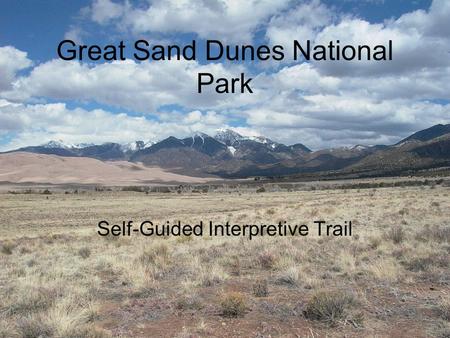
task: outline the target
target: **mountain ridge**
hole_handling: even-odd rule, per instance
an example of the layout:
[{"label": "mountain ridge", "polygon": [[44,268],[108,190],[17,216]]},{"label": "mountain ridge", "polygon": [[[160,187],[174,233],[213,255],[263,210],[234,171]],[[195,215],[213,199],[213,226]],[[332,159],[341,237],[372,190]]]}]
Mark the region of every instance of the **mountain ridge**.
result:
[{"label": "mountain ridge", "polygon": [[279,143],[263,136],[244,136],[231,129],[219,129],[214,137],[198,131],[189,137],[181,138],[170,136],[158,142],[135,141],[125,144],[110,142],[98,145],[92,144],[66,144],[61,141],[51,141],[43,145],[24,147],[6,153],[18,151],[70,157],[87,157],[105,161],[126,161],[164,168],[173,172],[200,175],[204,174],[225,177],[272,176],[331,171],[354,171],[400,169],[404,170],[417,168],[424,166],[444,165],[450,162],[450,124],[439,124],[414,133],[394,145],[385,145],[367,146],[359,144],[353,146],[324,149],[313,151],[301,143],[290,145]]}]

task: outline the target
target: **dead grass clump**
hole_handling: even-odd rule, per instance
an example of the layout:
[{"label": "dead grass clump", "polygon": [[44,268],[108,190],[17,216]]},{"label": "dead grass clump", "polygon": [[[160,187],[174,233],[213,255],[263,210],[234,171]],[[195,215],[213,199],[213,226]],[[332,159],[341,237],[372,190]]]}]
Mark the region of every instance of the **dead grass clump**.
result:
[{"label": "dead grass clump", "polygon": [[168,263],[169,259],[169,249],[166,243],[160,243],[144,250],[139,257],[139,259],[140,263],[144,266],[153,265],[158,262],[159,263]]},{"label": "dead grass clump", "polygon": [[8,242],[5,242],[1,244],[0,249],[1,253],[2,253],[6,255],[11,255],[13,253],[14,245],[12,243]]},{"label": "dead grass clump", "polygon": [[241,274],[241,265],[240,260],[238,256],[234,256],[236,257],[233,257],[231,262],[230,265],[230,271],[232,275],[236,276],[240,276]]},{"label": "dead grass clump", "polygon": [[179,310],[199,310],[203,308],[203,306],[197,294],[193,294],[191,295],[181,296],[177,299],[176,304],[176,308]]},{"label": "dead grass clump", "polygon": [[369,240],[369,248],[374,250],[378,248],[380,245],[382,241],[382,239],[381,238],[377,236],[378,237],[370,237]]},{"label": "dead grass clump", "polygon": [[436,225],[432,227],[428,226],[424,226],[426,227],[420,231],[416,233],[415,239],[421,241],[428,241],[445,242],[449,242],[450,244],[450,227],[442,226],[443,227]]},{"label": "dead grass clump", "polygon": [[19,332],[17,332],[16,326],[10,321],[4,320],[0,320],[0,338],[18,338],[20,337]]},{"label": "dead grass clump", "polygon": [[5,312],[11,315],[25,315],[30,314],[35,312],[39,312],[47,310],[53,303],[56,297],[54,290],[48,288],[40,287],[33,287],[31,288],[27,288],[17,293],[18,297],[10,300],[10,305],[6,307]]},{"label": "dead grass clump", "polygon": [[448,300],[444,300],[438,305],[437,309],[440,317],[445,320],[448,321],[450,321],[450,300],[446,299]]},{"label": "dead grass clump", "polygon": [[220,304],[223,316],[228,317],[240,317],[244,315],[246,308],[246,300],[244,295],[238,292],[230,292],[223,295]]},{"label": "dead grass clump", "polygon": [[276,284],[281,284],[293,286],[297,286],[299,283],[300,278],[299,273],[299,271],[297,267],[292,266],[280,273],[276,279]]},{"label": "dead grass clump", "polygon": [[200,285],[207,287],[213,286],[218,284],[225,280],[229,277],[227,273],[223,270],[221,266],[220,266],[216,264],[215,265],[207,267],[202,267],[201,271],[200,272]]},{"label": "dead grass clump", "polygon": [[390,231],[386,233],[386,237],[387,239],[392,241],[395,244],[399,244],[403,242],[406,236],[404,231],[402,227],[400,226],[393,226],[390,230]]},{"label": "dead grass clump", "polygon": [[332,292],[326,291],[321,291],[314,294],[307,304],[305,309],[303,312],[304,316],[309,319],[322,321],[327,323],[333,325],[342,320],[348,319],[348,309],[356,303],[353,295],[344,292],[336,291]]},{"label": "dead grass clump", "polygon": [[439,254],[430,255],[425,257],[414,257],[407,261],[403,262],[407,270],[415,272],[428,271],[430,267],[447,268],[450,264],[448,256],[444,256]]},{"label": "dead grass clump", "polygon": [[47,337],[51,337],[55,334],[53,328],[40,317],[36,316],[29,316],[20,318],[17,322],[17,328],[19,332],[21,337],[26,338]]},{"label": "dead grass clump", "polygon": [[272,207],[270,210],[269,208],[266,212],[267,215],[274,215],[276,213],[274,209]]},{"label": "dead grass clump", "polygon": [[269,293],[268,289],[268,285],[267,280],[263,279],[258,279],[253,285],[253,295],[257,297],[267,297]]},{"label": "dead grass clump", "polygon": [[268,270],[272,269],[275,265],[276,261],[276,258],[274,254],[268,251],[261,253],[258,257],[258,261],[260,266],[264,269]]},{"label": "dead grass clump", "polygon": [[89,257],[91,254],[91,250],[87,247],[83,247],[78,250],[78,254],[81,258],[85,259]]}]

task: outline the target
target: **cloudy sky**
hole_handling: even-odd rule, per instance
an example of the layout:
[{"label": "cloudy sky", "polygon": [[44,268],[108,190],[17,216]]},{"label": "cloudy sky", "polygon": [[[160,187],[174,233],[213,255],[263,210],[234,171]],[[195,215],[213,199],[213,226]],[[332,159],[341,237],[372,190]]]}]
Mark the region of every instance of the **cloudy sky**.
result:
[{"label": "cloudy sky", "polygon": [[[217,128],[230,127],[245,134],[260,134],[288,144],[301,142],[313,149],[358,144],[390,144],[413,132],[438,123],[450,123],[450,0],[361,0],[328,1],[256,0],[144,0],[140,1],[106,0],[47,1],[41,0],[5,0],[0,3],[0,150],[45,143],[50,140],[62,140],[69,143],[145,140],[157,141],[170,135],[182,137],[200,131],[213,134]],[[201,44],[207,39],[218,39],[228,44],[277,45],[291,46],[294,39],[321,43],[339,39],[341,43],[373,45],[393,40],[394,60],[386,62],[290,62],[288,57],[282,62],[237,63],[224,61],[212,63],[182,60],[137,62],[132,60],[108,63],[65,61],[59,60],[56,52],[58,43],[66,37],[84,44],[116,44],[120,41],[148,40],[152,44],[186,43],[195,39]],[[197,73],[204,71],[229,77],[237,76],[242,72],[253,78],[253,94],[197,94]]]}]

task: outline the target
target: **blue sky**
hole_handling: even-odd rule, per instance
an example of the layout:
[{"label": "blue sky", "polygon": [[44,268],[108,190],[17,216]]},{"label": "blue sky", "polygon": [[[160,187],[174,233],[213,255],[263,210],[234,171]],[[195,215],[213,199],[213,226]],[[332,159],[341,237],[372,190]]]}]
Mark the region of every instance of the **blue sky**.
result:
[{"label": "blue sky", "polygon": [[[120,0],[46,1],[19,1],[5,0],[0,5],[0,145],[1,150],[59,139],[69,143],[114,141],[125,142],[140,139],[155,141],[170,135],[185,136],[197,131],[213,134],[217,128],[231,127],[244,134],[261,134],[286,143],[301,142],[314,149],[347,145],[391,143],[416,130],[449,120],[450,66],[449,60],[450,4],[446,0],[424,1],[383,0],[307,1],[253,1],[243,2],[232,0],[203,1],[173,0],[124,1]],[[147,62],[83,63],[59,61],[55,49],[63,38],[70,38],[80,43],[100,45],[143,38],[155,43],[185,43],[191,40],[219,39],[228,44],[289,44],[294,38],[302,41],[306,39],[319,43],[337,39],[347,43],[384,44],[391,38],[394,44],[394,61],[385,63],[357,62],[294,63],[290,62],[242,63],[220,62],[208,65],[201,61]],[[255,94],[216,95],[211,91],[201,95],[196,93],[196,74],[201,71],[209,71],[219,76],[232,77],[244,72],[254,78]]]}]

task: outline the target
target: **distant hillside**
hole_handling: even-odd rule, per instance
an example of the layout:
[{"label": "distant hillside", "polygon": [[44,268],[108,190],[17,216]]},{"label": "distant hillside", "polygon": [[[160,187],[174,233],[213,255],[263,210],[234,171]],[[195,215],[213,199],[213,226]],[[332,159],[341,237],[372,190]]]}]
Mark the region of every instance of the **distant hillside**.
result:
[{"label": "distant hillside", "polygon": [[397,145],[402,144],[409,141],[428,141],[446,134],[450,133],[450,124],[442,125],[444,124],[438,124],[426,129],[417,132],[398,142]]},{"label": "distant hillside", "polygon": [[122,145],[117,143],[70,145],[57,141],[52,141],[44,145],[21,148],[10,153],[19,151],[23,152],[71,157],[89,157],[104,161],[125,161],[163,168],[171,172],[196,176],[212,175],[230,178],[240,178],[256,176],[281,176],[305,173],[332,172],[372,173],[380,174],[384,172],[412,170],[450,165],[450,124],[445,125],[439,124],[413,134],[394,145],[381,145],[371,146],[359,145],[313,151],[301,143],[288,146],[274,141],[263,136],[244,136],[232,130],[222,129],[213,137],[203,133],[198,133],[186,138],[169,137],[156,143],[151,142],[137,141]]}]

